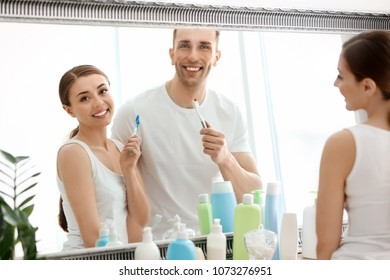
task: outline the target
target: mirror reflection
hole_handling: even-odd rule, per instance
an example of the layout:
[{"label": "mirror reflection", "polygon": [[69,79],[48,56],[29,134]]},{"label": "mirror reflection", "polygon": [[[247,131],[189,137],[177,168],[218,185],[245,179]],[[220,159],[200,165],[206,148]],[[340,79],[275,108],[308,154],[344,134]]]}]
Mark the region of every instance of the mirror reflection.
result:
[{"label": "mirror reflection", "polygon": [[[0,104],[0,148],[15,155],[30,155],[41,174],[36,189],[38,193],[34,200],[35,206],[31,221],[38,229],[37,236],[39,253],[47,253],[60,251],[66,236],[57,223],[59,193],[56,182],[56,161],[57,151],[77,123],[65,113],[58,98],[58,82],[63,73],[75,65],[91,64],[100,68],[110,77],[111,89],[117,109],[129,98],[172,78],[174,69],[170,62],[169,49],[172,45],[172,29],[156,28],[110,27],[9,23],[0,23],[0,34],[2,41],[0,56],[0,68],[3,100]],[[248,124],[251,148],[256,160],[264,187],[268,181],[278,180],[282,181],[286,211],[297,213],[299,224],[301,221],[303,208],[311,204],[310,191],[317,190],[318,169],[321,152],[326,139],[333,131],[352,125],[356,122],[354,114],[345,110],[342,97],[333,85],[337,72],[337,63],[343,37],[339,34],[236,31],[221,31],[219,46],[221,57],[216,67],[212,70],[208,80],[209,87],[234,100],[242,110]],[[162,223],[166,223],[170,217],[163,217]]]}]

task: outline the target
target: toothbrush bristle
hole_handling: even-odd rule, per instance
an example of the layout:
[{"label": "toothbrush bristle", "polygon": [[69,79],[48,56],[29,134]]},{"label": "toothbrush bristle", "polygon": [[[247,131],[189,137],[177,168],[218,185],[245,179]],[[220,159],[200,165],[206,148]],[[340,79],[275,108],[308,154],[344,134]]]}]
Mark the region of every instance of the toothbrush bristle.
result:
[{"label": "toothbrush bristle", "polygon": [[139,119],[139,115],[137,115],[136,118],[135,122],[136,120],[136,126],[138,127],[140,122]]}]

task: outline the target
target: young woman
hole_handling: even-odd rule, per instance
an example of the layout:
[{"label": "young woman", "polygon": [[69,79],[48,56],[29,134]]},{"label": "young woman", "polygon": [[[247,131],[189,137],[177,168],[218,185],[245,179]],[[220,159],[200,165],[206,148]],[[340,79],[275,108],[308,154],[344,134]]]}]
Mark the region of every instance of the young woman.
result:
[{"label": "young woman", "polygon": [[107,127],[111,122],[114,112],[114,106],[110,91],[110,84],[106,75],[99,69],[91,65],[81,65],[71,69],[62,76],[59,86],[60,99],[64,110],[72,117],[78,120],[79,126],[71,133],[71,137],[59,150],[57,160],[58,186],[63,200],[62,205],[67,222],[68,239],[64,244],[63,250],[94,247],[99,235],[101,224],[105,223],[114,228],[119,238],[124,243],[141,241],[142,229],[149,220],[150,210],[149,202],[145,193],[142,179],[138,170],[137,164],[141,154],[141,138],[136,135],[131,136],[124,145],[117,141],[107,138]]},{"label": "young woman", "polygon": [[[329,138],[325,145],[321,161],[317,207],[317,259],[390,259],[390,33],[386,31],[372,31],[362,33],[352,38],[344,44],[340,56],[338,66],[339,74],[335,82],[341,93],[345,98],[347,110],[365,109],[369,118],[363,123],[336,133]],[[348,214],[348,231],[341,241],[343,212],[345,208]]]}]

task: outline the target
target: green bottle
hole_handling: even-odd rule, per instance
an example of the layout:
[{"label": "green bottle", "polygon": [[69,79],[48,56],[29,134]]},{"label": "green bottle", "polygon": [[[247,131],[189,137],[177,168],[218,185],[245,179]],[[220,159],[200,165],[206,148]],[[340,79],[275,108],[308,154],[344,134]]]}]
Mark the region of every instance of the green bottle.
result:
[{"label": "green bottle", "polygon": [[254,203],[260,206],[261,212],[260,224],[264,224],[264,199],[263,197],[264,191],[260,189],[256,189],[251,192],[254,196]]},{"label": "green bottle", "polygon": [[260,227],[261,213],[260,207],[256,204],[254,204],[254,198],[252,194],[244,194],[242,202],[236,206],[234,214],[234,225],[233,248],[233,260],[248,260],[249,258],[246,248],[244,238],[244,234],[252,230],[258,229]]},{"label": "green bottle", "polygon": [[211,229],[213,221],[212,210],[212,206],[209,200],[209,198],[208,194],[200,194],[198,197],[198,204],[197,208],[198,214],[198,219],[200,231],[201,236],[202,235],[208,235],[211,231]]}]

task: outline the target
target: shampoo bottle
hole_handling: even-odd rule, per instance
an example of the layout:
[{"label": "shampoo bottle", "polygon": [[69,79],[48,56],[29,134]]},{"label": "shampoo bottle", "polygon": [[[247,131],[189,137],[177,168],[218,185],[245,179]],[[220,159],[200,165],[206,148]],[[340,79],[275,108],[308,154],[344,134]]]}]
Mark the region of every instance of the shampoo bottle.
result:
[{"label": "shampoo bottle", "polygon": [[145,227],[143,230],[143,235],[142,242],[137,245],[134,256],[135,260],[160,260],[160,252],[158,247],[153,241],[152,228],[150,227]]},{"label": "shampoo bottle", "polygon": [[188,239],[188,233],[186,229],[185,224],[181,224],[180,227],[179,231],[178,231],[176,240],[171,241],[168,246],[167,253],[167,257],[166,255],[167,260],[195,260],[197,259],[197,255],[195,246],[193,242],[193,241]]},{"label": "shampoo bottle", "polygon": [[200,234],[203,235],[207,235],[211,232],[212,220],[213,220],[212,213],[212,206],[209,200],[209,195],[207,194],[200,194],[198,198],[198,204],[197,208],[199,225],[200,229]]},{"label": "shampoo bottle", "polygon": [[226,253],[227,241],[226,236],[222,231],[222,227],[220,224],[220,220],[218,219],[214,219],[214,223],[213,223],[211,232],[207,237],[207,260],[226,260]]},{"label": "shampoo bottle", "polygon": [[261,211],[259,206],[253,203],[253,194],[244,194],[243,197],[242,203],[238,204],[235,209],[234,218],[234,225],[233,248],[233,260],[248,260],[249,258],[246,247],[244,238],[244,234],[252,230],[259,228],[260,224]]},{"label": "shampoo bottle", "polygon": [[212,186],[211,199],[212,209],[212,213],[213,219],[218,218],[222,226],[223,233],[233,232],[234,228],[234,215],[235,207],[237,206],[237,202],[235,194],[234,194],[232,185],[230,181],[224,181],[222,182],[214,182]]},{"label": "shampoo bottle", "polygon": [[99,237],[95,244],[96,247],[102,247],[106,246],[109,241],[109,229],[107,224],[105,223],[101,223],[100,226]]},{"label": "shampoo bottle", "polygon": [[314,204],[305,208],[303,212],[302,229],[302,257],[309,259],[317,259],[316,250],[317,243],[316,226],[316,198]]}]

